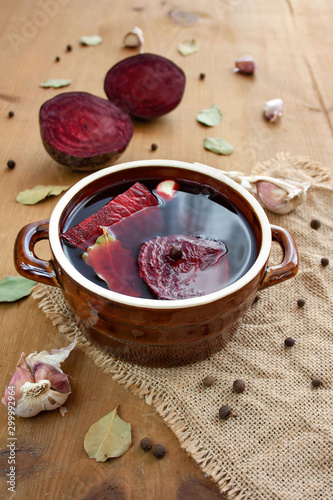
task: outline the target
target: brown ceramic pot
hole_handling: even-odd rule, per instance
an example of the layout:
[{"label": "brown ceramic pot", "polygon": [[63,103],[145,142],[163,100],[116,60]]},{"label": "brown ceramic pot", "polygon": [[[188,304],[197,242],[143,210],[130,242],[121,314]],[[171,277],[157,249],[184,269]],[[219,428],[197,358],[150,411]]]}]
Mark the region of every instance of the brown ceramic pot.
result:
[{"label": "brown ceramic pot", "polygon": [[[149,160],[117,165],[92,174],[74,185],[59,201],[49,220],[28,224],[19,232],[15,246],[15,265],[20,274],[30,279],[60,288],[82,330],[89,339],[117,358],[134,363],[152,366],[172,366],[190,363],[204,359],[221,349],[231,336],[239,322],[253,302],[258,291],[281,282],[296,275],[298,268],[298,255],[293,237],[284,229],[269,224],[266,214],[256,199],[237,183],[222,174],[219,170],[203,165],[164,160]],[[179,178],[205,184],[226,195],[234,206],[245,216],[253,230],[258,249],[255,263],[242,277],[230,285],[216,292],[199,297],[181,300],[157,300],[132,297],[107,290],[87,279],[75,269],[63,251],[60,235],[71,212],[95,193],[124,180],[133,182],[150,178],[166,179]],[[41,239],[48,239],[53,258],[48,261],[38,258],[34,250],[35,244]],[[282,248],[283,258],[280,264],[268,267],[272,236]]]}]

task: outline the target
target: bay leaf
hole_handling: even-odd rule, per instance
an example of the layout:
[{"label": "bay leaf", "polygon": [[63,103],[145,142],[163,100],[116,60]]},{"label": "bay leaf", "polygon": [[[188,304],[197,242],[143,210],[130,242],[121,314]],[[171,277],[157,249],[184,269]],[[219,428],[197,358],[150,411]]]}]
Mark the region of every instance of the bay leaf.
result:
[{"label": "bay leaf", "polygon": [[100,45],[99,44],[103,41],[101,37],[97,35],[93,35],[91,36],[82,36],[80,39],[80,41],[81,45],[92,46]]},{"label": "bay leaf", "polygon": [[67,190],[71,186],[66,186],[48,185],[46,186],[42,185],[38,185],[33,188],[23,191],[19,193],[16,199],[19,203],[27,205],[32,205],[37,203],[41,201],[50,196],[56,196]]},{"label": "bay leaf", "polygon": [[222,115],[221,111],[219,107],[215,105],[214,105],[210,107],[210,108],[202,110],[197,116],[197,120],[201,123],[210,127],[218,125],[221,121],[222,119]]},{"label": "bay leaf", "polygon": [[13,302],[27,296],[31,293],[33,286],[36,285],[36,282],[20,276],[6,276],[0,283],[0,302]]},{"label": "bay leaf", "polygon": [[113,411],[103,417],[90,427],[84,439],[84,447],[90,458],[95,458],[97,462],[103,462],[110,458],[120,457],[129,449],[132,441],[131,432],[131,425],[121,419],[117,413],[118,406]]},{"label": "bay leaf", "polygon": [[208,150],[213,152],[213,153],[225,155],[230,155],[233,151],[233,146],[223,139],[221,138],[205,138],[204,143],[204,147]]},{"label": "bay leaf", "polygon": [[196,40],[194,39],[187,39],[178,45],[177,50],[178,48],[178,52],[184,56],[187,56],[199,51],[199,46]]},{"label": "bay leaf", "polygon": [[41,83],[40,82],[40,87],[47,88],[58,88],[70,85],[72,82],[71,80],[65,79],[49,79],[45,81]]}]

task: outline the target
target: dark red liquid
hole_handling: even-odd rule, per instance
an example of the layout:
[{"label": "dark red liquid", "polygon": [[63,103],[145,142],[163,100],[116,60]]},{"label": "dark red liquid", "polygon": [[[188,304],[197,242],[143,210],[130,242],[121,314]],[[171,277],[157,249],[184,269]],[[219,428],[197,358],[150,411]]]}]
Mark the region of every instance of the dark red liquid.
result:
[{"label": "dark red liquid", "polygon": [[[126,249],[123,260],[121,254],[117,261],[117,272],[122,273],[125,278],[127,270],[131,269],[131,284],[134,296],[152,299],[158,298],[140,276],[137,259],[142,243],[158,236],[184,235],[191,236],[197,236],[221,242],[227,247],[227,253],[221,259],[227,259],[228,267],[227,281],[216,283],[216,290],[229,285],[237,280],[247,272],[253,264],[257,256],[257,249],[254,234],[247,220],[228,200],[224,195],[213,190],[209,187],[177,180],[180,187],[171,201],[166,201],[157,197],[160,203],[159,207],[153,207],[153,217],[140,218],[140,212],[127,218],[138,217],[137,223],[128,220],[130,230],[126,231],[126,217],[119,227],[119,232],[115,227],[115,235]],[[64,232],[94,213],[114,197],[129,188],[135,182],[131,181],[114,187],[88,200],[75,211],[71,215],[66,222]],[[82,249],[72,247],[64,243],[65,254],[76,269],[89,280],[103,287],[108,288],[106,283],[96,275],[93,268],[87,265],[82,258]],[[142,182],[153,192],[160,180],[160,178]],[[212,266],[207,272],[215,274]],[[208,294],[213,290],[207,290]],[[122,242],[122,233],[124,237]]]}]

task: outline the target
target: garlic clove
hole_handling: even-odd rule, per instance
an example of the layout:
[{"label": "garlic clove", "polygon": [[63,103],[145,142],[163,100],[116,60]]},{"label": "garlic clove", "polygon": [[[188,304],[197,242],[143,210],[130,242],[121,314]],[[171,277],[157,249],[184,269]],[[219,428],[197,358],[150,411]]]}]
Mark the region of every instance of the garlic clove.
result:
[{"label": "garlic clove", "polygon": [[306,200],[306,192],[310,186],[310,182],[299,183],[295,181],[269,178],[261,177],[256,181],[257,197],[263,206],[275,213],[282,214],[286,214],[301,204]]},{"label": "garlic clove", "polygon": [[70,393],[60,393],[51,388],[51,384],[49,380],[41,380],[35,383],[27,382],[21,387],[21,396],[16,405],[15,414],[18,416],[28,418],[36,415],[40,412],[46,410],[51,410],[59,408],[67,399]]},{"label": "garlic clove", "polygon": [[283,103],[282,99],[278,98],[266,102],[264,106],[264,115],[271,123],[278,121],[281,117],[283,113]]},{"label": "garlic clove", "polygon": [[70,392],[70,385],[68,380],[68,376],[62,372],[62,370],[52,366],[44,364],[41,364],[36,367],[34,374],[35,381],[38,382],[41,380],[46,380],[50,381],[51,387],[55,390],[62,393]]},{"label": "garlic clove", "polygon": [[123,42],[125,47],[134,48],[141,48],[141,52],[143,52],[144,39],[142,30],[138,27],[134,27],[134,29],[127,33],[124,38],[124,42]]},{"label": "garlic clove", "polygon": [[238,58],[235,62],[235,71],[238,72],[245,74],[252,75],[255,71],[257,68],[257,64],[255,60],[252,56],[248,55]]},{"label": "garlic clove", "polygon": [[[18,362],[13,376],[8,385],[10,387],[15,387],[15,400],[21,395],[20,390],[26,381],[34,382],[34,378],[27,364],[26,360],[25,353],[22,353]],[[4,398],[1,400],[6,407],[8,403],[8,394],[9,390],[7,386],[6,388]]]}]

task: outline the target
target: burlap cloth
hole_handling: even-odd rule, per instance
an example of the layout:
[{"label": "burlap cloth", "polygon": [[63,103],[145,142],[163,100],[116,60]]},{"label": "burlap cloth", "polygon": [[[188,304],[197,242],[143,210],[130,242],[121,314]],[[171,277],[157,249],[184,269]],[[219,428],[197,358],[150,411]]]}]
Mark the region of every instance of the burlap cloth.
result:
[{"label": "burlap cloth", "polygon": [[[232,499],[328,500],[333,498],[333,320],[333,290],[332,263],[326,267],[321,266],[321,257],[332,257],[333,241],[333,185],[326,170],[310,160],[279,154],[273,160],[256,166],[254,171],[277,177],[311,181],[306,202],[288,215],[280,216],[267,212],[270,222],[288,229],[294,236],[297,243],[300,257],[299,273],[295,278],[262,291],[259,301],[250,308],[232,341],[219,353],[204,361],[189,366],[167,369],[148,368],[136,366],[113,359],[90,344],[76,327],[59,289],[39,285],[34,293],[40,307],[70,341],[76,336],[80,346],[106,374],[154,407],[178,438],[182,447],[195,459],[205,473],[218,483],[221,491]],[[237,417],[222,421],[218,419],[218,410],[223,403],[230,405]],[[245,382],[247,388],[243,394],[237,395],[232,390],[233,381],[239,378]],[[207,374],[217,379],[215,386],[207,388],[201,384]],[[293,337],[297,340],[292,348],[285,348],[284,343],[285,337]],[[310,221],[314,218],[321,220],[321,227],[317,230],[310,228]],[[313,378],[322,379],[322,386],[316,389],[310,385]],[[306,302],[302,309],[297,306],[297,298],[304,298]],[[273,244],[272,256],[279,255]]]}]

